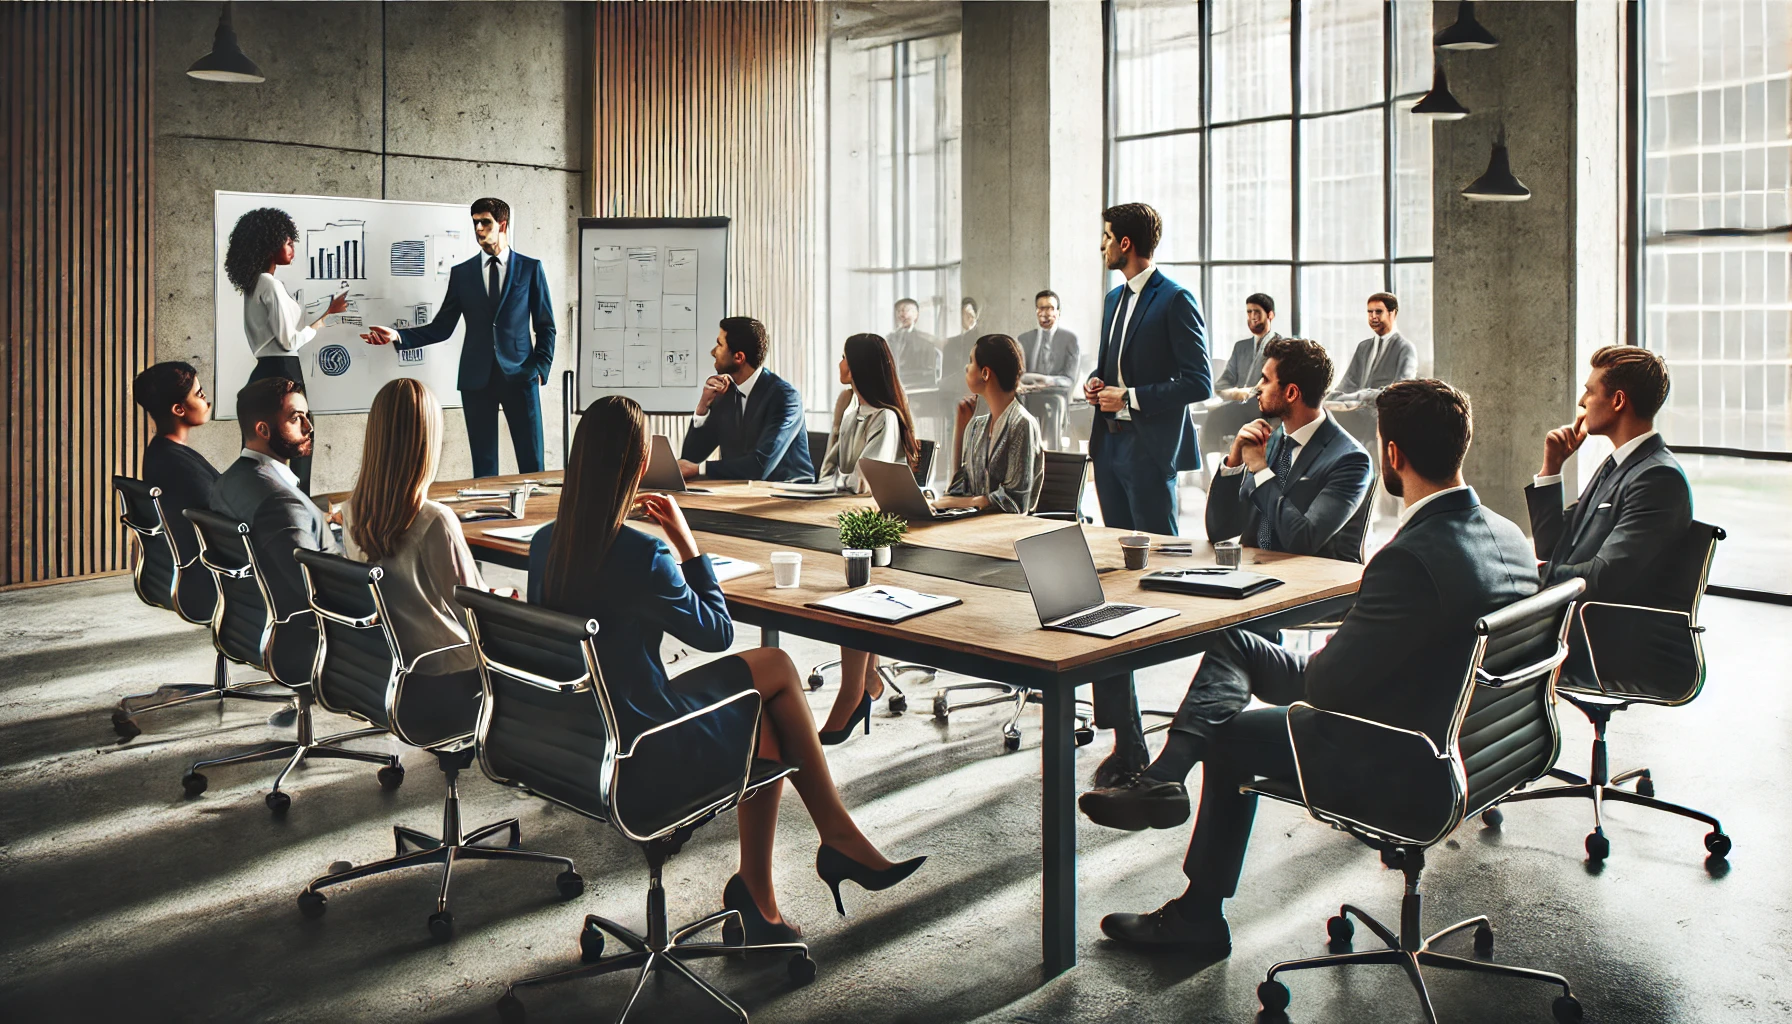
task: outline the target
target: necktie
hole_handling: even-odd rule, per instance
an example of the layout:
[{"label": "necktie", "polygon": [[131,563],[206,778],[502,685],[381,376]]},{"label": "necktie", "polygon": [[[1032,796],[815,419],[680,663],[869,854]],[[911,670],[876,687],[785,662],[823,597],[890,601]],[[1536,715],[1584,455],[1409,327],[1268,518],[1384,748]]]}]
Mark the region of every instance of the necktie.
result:
[{"label": "necktie", "polygon": [[498,259],[495,255],[489,258],[488,289],[488,298],[494,308],[497,306],[501,292]]},{"label": "necktie", "polygon": [[1110,332],[1110,342],[1108,348],[1109,358],[1102,377],[1105,384],[1119,384],[1120,350],[1124,340],[1124,330],[1130,303],[1133,297],[1132,288],[1128,285],[1121,288],[1121,296]]},{"label": "necktie", "polygon": [[1049,363],[1052,335],[1052,331],[1042,331],[1034,366],[1027,368],[1034,372],[1045,373]]},{"label": "necktie", "polygon": [[[1276,478],[1286,487],[1286,478],[1291,469],[1294,451],[1299,446],[1289,437],[1284,435],[1281,439],[1271,465]],[[1276,550],[1272,547],[1273,537],[1273,519],[1265,514],[1260,519],[1257,532],[1257,548],[1265,550]]]}]

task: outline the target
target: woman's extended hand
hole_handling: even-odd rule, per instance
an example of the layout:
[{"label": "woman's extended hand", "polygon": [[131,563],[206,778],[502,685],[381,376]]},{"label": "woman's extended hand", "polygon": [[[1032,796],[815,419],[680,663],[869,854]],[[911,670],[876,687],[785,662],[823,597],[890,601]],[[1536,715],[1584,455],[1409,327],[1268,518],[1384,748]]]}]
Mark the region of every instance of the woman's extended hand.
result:
[{"label": "woman's extended hand", "polygon": [[671,495],[660,493],[650,493],[637,496],[637,503],[650,518],[665,530],[668,540],[680,562],[689,561],[700,553],[693,535],[680,507]]},{"label": "woman's extended hand", "polygon": [[335,296],[334,296],[325,312],[325,316],[341,313],[347,310],[348,306],[347,291]]}]

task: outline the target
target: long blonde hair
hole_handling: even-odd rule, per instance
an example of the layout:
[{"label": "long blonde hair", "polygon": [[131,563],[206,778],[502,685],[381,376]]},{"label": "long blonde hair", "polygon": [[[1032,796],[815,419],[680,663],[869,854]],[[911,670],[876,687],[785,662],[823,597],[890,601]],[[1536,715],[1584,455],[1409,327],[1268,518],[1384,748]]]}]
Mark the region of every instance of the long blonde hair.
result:
[{"label": "long blonde hair", "polygon": [[350,498],[350,534],[368,561],[379,561],[393,551],[400,536],[411,526],[436,475],[442,443],[443,414],[439,401],[423,383],[410,377],[391,380],[378,392],[369,414],[359,475]]}]

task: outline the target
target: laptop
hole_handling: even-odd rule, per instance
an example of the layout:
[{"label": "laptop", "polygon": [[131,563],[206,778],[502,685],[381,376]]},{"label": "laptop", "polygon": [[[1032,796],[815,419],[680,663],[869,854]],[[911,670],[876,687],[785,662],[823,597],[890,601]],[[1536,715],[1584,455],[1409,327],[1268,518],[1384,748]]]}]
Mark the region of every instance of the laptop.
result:
[{"label": "laptop", "polygon": [[1080,524],[1016,541],[1014,546],[1043,628],[1106,638],[1112,638],[1180,614],[1176,610],[1108,602]]},{"label": "laptop", "polygon": [[651,437],[649,462],[640,485],[641,490],[677,493],[713,493],[708,490],[688,487],[678,464],[678,459],[666,435],[655,434]]},{"label": "laptop", "polygon": [[857,464],[858,471],[867,483],[880,510],[898,515],[911,521],[944,521],[975,514],[980,510],[969,508],[933,509],[915,479],[913,470],[905,463],[894,463],[865,458],[861,458]]}]

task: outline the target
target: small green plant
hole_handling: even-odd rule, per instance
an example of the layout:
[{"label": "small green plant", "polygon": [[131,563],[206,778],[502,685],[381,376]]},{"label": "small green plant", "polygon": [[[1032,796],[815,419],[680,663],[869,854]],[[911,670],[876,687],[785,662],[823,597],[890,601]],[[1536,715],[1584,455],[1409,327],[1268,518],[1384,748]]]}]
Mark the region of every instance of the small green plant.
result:
[{"label": "small green plant", "polygon": [[894,545],[900,541],[907,529],[907,522],[901,517],[868,507],[840,513],[837,517],[841,544],[844,549],[873,549]]}]

